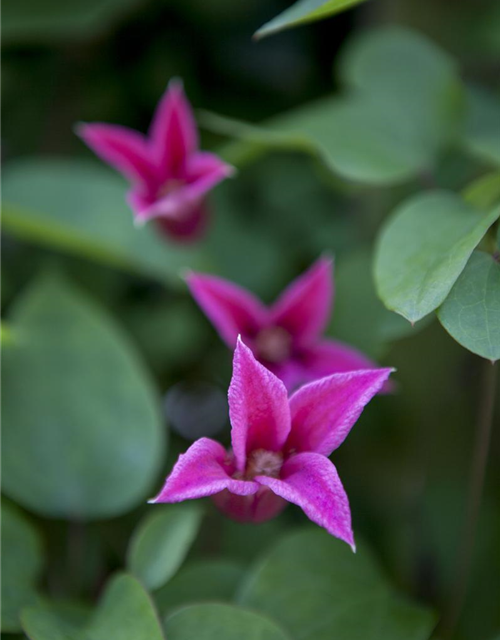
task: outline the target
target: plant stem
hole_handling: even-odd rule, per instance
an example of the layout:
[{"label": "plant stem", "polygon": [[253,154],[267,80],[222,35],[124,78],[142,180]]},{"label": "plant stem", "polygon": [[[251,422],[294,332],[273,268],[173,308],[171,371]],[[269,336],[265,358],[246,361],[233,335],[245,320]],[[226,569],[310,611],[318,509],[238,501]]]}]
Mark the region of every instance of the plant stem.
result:
[{"label": "plant stem", "polygon": [[474,551],[476,533],[480,511],[493,422],[495,399],[497,366],[485,360],[483,372],[482,388],[472,461],[470,471],[468,495],[461,538],[458,549],[456,572],[456,576],[448,610],[442,624],[442,640],[447,640],[452,638],[461,614],[466,598]]}]

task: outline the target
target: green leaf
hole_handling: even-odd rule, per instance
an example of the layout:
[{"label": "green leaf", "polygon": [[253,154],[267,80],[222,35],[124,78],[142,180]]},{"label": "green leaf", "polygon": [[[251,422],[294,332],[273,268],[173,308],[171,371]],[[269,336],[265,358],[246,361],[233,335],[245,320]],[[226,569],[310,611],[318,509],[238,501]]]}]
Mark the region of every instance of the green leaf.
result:
[{"label": "green leaf", "polygon": [[238,607],[225,604],[197,604],[186,607],[168,617],[165,622],[166,634],[169,640],[236,640],[291,640],[287,634],[270,619],[253,612]]},{"label": "green leaf", "polygon": [[[370,251],[361,249],[353,252],[337,261],[335,272],[335,304],[328,333],[332,338],[341,340],[358,348],[372,357],[380,357],[392,342],[414,333],[419,330],[399,316],[387,310],[376,294],[372,273],[373,260]],[[423,328],[423,322],[417,326]]]},{"label": "green leaf", "polygon": [[52,44],[54,40],[70,42],[79,39],[94,37],[106,30],[113,21],[123,17],[135,6],[142,0],[72,0],[68,3],[63,0],[44,0],[43,4],[35,0],[10,0],[4,4],[2,14],[2,37],[4,44],[24,42],[45,42]]},{"label": "green leaf", "polygon": [[31,640],[109,640],[116,637],[122,640],[165,640],[153,603],[140,583],[134,578],[126,574],[119,574],[110,581],[96,613],[86,618],[76,612],[67,611],[64,616],[59,607],[52,605],[47,605],[25,609],[22,614],[23,628]]},{"label": "green leaf", "polygon": [[36,282],[15,305],[10,318],[18,337],[16,344],[4,352],[5,383],[3,396],[3,488],[8,495],[27,508],[45,516],[84,519],[108,517],[123,513],[149,497],[165,452],[164,427],[161,423],[158,399],[148,375],[129,341],[112,319],[91,301],[54,276],[46,276]]},{"label": "green leaf", "polygon": [[136,272],[181,286],[179,271],[186,267],[203,270],[206,266],[199,249],[183,247],[171,243],[155,232],[154,224],[138,229],[133,222],[133,215],[125,201],[127,187],[121,178],[99,164],[73,159],[38,158],[16,161],[7,166],[3,179],[3,225],[7,231],[22,239],[39,243],[100,262]]},{"label": "green leaf", "polygon": [[180,570],[167,584],[153,595],[159,611],[162,616],[183,605],[195,602],[212,601],[231,601],[244,575],[244,570],[241,564],[228,560],[201,560],[187,565]]},{"label": "green leaf", "polygon": [[42,545],[38,533],[27,519],[17,510],[3,502],[1,508],[1,530],[2,552],[1,575],[1,632],[16,632],[21,630],[19,615],[22,608],[37,603],[38,595],[35,587],[40,577],[42,566]]},{"label": "green leaf", "polygon": [[500,172],[496,171],[487,174],[475,180],[464,189],[463,194],[464,200],[473,206],[479,209],[489,209],[495,205],[500,203]]},{"label": "green leaf", "polygon": [[294,637],[303,640],[389,640],[428,640],[434,624],[434,616],[427,610],[398,598],[382,576],[380,571],[362,544],[355,556],[347,545],[320,530],[307,528],[287,535],[260,561],[241,589],[239,601],[244,605],[273,616]]},{"label": "green leaf", "polygon": [[359,4],[366,0],[297,0],[299,1],[265,24],[255,33],[254,38],[258,39],[289,28],[327,18]]},{"label": "green leaf", "polygon": [[384,225],[378,239],[375,262],[375,279],[378,293],[385,305],[413,322],[418,321],[442,304],[467,262],[473,250],[500,214],[500,207],[486,214],[479,212],[466,203],[456,194],[444,191],[435,191],[417,195],[400,205]]},{"label": "green leaf", "polygon": [[492,165],[500,166],[500,100],[483,90],[476,88],[469,88],[467,95],[468,114],[463,142],[468,150],[479,158]]},{"label": "green leaf", "polygon": [[129,547],[127,561],[128,568],[150,590],[157,589],[167,582],[176,572],[182,564],[197,533],[201,522],[202,510],[198,504],[183,504],[151,507],[151,512],[140,524],[134,534]]},{"label": "green leaf", "polygon": [[474,251],[467,264],[443,304],[438,311],[438,317],[441,323],[454,339],[467,349],[478,355],[493,361],[500,359],[500,266],[491,255],[480,251]]}]

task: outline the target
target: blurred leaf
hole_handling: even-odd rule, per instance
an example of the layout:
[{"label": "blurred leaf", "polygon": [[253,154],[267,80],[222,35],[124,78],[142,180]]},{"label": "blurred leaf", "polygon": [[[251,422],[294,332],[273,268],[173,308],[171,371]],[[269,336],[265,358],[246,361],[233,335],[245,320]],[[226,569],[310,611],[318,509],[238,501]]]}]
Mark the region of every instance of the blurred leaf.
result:
[{"label": "blurred leaf", "polygon": [[4,352],[5,383],[3,397],[3,488],[8,495],[29,509],[46,516],[83,519],[109,517],[125,512],[146,498],[157,475],[164,453],[164,428],[160,421],[158,401],[150,380],[127,338],[116,324],[98,307],[63,281],[53,276],[45,276],[36,282],[14,306],[10,319],[19,337],[15,345]]},{"label": "blurred leaf", "polygon": [[495,171],[487,174],[475,180],[463,190],[463,197],[466,202],[479,209],[489,209],[500,202],[500,172]]},{"label": "blurred leaf", "polygon": [[291,640],[288,635],[270,619],[253,612],[231,605],[215,603],[211,604],[206,603],[188,606],[168,616],[165,622],[166,634],[169,640],[231,640],[281,640]]},{"label": "blurred leaf", "polygon": [[279,622],[295,637],[304,640],[380,640],[428,640],[434,625],[434,617],[430,611],[400,599],[394,593],[383,577],[364,546],[354,555],[347,545],[318,529],[314,530],[308,528],[286,535],[258,564],[243,586],[238,600],[243,604],[273,616]]},{"label": "blurred leaf", "polygon": [[486,162],[500,167],[500,100],[493,95],[481,89],[475,88],[469,88],[467,95],[467,118],[464,139],[465,147],[475,155]]},{"label": "blurred leaf", "polygon": [[379,236],[375,262],[375,277],[378,293],[386,306],[413,322],[418,321],[442,304],[463,269],[471,253],[489,228],[500,215],[500,208],[485,214],[479,212],[466,203],[455,193],[443,191],[434,191],[417,195],[400,205],[385,223]]},{"label": "blurred leaf", "polygon": [[217,132],[240,140],[221,151],[230,162],[240,165],[253,160],[266,151],[291,149],[310,153],[320,158],[330,170],[344,178],[369,184],[390,185],[406,180],[433,165],[436,152],[454,134],[462,112],[461,85],[454,61],[425,38],[408,30],[392,27],[359,36],[348,47],[342,59],[341,74],[351,92],[345,96],[324,98],[257,126],[203,112],[200,118],[201,124]]},{"label": "blurred leaf", "polygon": [[110,24],[121,17],[143,0],[44,0],[40,2],[36,0],[7,0],[2,6],[2,39],[4,43],[46,42],[50,44],[55,40],[71,42],[77,39],[92,38],[109,28]]},{"label": "blurred leaf", "polygon": [[48,605],[27,608],[23,611],[22,618],[23,628],[31,640],[109,640],[116,637],[122,640],[166,640],[163,633],[152,602],[141,584],[134,578],[126,574],[119,574],[109,581],[98,609],[88,620],[76,615],[63,615],[58,606]]},{"label": "blurred leaf", "polygon": [[153,595],[161,616],[169,613],[174,609],[190,603],[208,601],[231,601],[238,586],[244,576],[244,568],[237,562],[221,559],[214,560],[201,560],[185,566],[164,586]]},{"label": "blurred leaf", "polygon": [[56,159],[49,157],[12,162],[5,171],[3,178],[3,225],[7,231],[23,239],[35,242],[134,272],[138,272],[181,287],[183,284],[179,277],[179,270],[188,266],[202,269],[206,264],[198,249],[182,247],[169,242],[155,232],[154,223],[140,229],[134,226],[132,213],[125,204],[126,186],[122,179],[100,165],[73,159]]},{"label": "blurred leaf", "polygon": [[150,590],[157,589],[166,583],[176,572],[182,564],[197,533],[201,522],[202,510],[198,504],[186,504],[184,505],[154,506],[144,520],[140,523],[131,540],[127,556],[127,564],[130,571]]},{"label": "blurred leaf", "polygon": [[254,38],[261,38],[286,29],[326,18],[364,2],[366,0],[298,0],[296,3],[265,24],[255,33]]},{"label": "blurred leaf", "polygon": [[472,255],[438,312],[438,317],[441,323],[454,339],[467,349],[478,355],[493,361],[500,359],[500,266],[491,255],[480,251],[474,251]]},{"label": "blurred leaf", "polygon": [[19,615],[22,608],[37,603],[38,595],[35,586],[39,579],[42,567],[42,545],[37,531],[25,517],[17,510],[3,502],[1,508],[1,540],[2,552],[1,575],[1,631],[12,633],[21,630]]},{"label": "blurred leaf", "polygon": [[[337,262],[335,272],[335,300],[331,323],[328,332],[330,336],[355,346],[374,358],[381,356],[391,342],[415,333],[418,329],[399,316],[387,310],[376,294],[372,273],[373,259],[369,250],[357,250]],[[425,326],[420,322],[419,328]]]}]

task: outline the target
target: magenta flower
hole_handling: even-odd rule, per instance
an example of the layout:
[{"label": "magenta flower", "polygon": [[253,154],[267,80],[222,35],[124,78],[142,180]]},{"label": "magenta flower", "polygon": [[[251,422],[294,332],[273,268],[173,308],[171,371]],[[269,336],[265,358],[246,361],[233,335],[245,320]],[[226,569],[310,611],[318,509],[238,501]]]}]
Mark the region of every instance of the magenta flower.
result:
[{"label": "magenta flower", "polygon": [[380,389],[391,373],[391,369],[362,370],[332,375],[304,386],[289,398],[283,382],[257,361],[248,347],[238,340],[234,356],[232,379],[229,392],[232,449],[228,451],[220,444],[208,438],[200,438],[179,458],[159,495],[152,502],[176,502],[210,496],[221,510],[234,519],[241,521],[261,522],[276,516],[288,501],[300,506],[311,520],[354,547],[349,502],[335,467],[328,457],[344,440],[366,404]]},{"label": "magenta flower", "polygon": [[332,259],[321,258],[305,273],[289,285],[274,304],[269,308],[249,292],[228,281],[213,276],[191,273],[186,278],[192,295],[230,348],[234,349],[238,334],[249,345],[257,359],[280,378],[290,390],[301,384],[333,373],[373,368],[378,366],[357,350],[341,342],[320,337],[328,321],[333,301]]},{"label": "magenta flower", "polygon": [[203,232],[207,218],[206,195],[213,187],[233,173],[234,169],[211,153],[199,151],[197,130],[191,108],[184,93],[182,83],[172,79],[157,108],[147,137],[138,132],[121,126],[98,123],[78,125],[77,133],[95,153],[125,176],[132,185],[127,200],[133,211],[137,222],[142,223],[155,218],[164,233],[178,239],[195,239]]}]

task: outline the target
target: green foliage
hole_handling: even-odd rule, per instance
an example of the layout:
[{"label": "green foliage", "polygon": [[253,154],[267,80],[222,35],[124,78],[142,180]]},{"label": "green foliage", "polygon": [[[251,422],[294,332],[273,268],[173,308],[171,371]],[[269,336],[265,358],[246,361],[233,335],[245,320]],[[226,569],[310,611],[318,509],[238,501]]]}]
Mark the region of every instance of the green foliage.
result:
[{"label": "green foliage", "polygon": [[356,640],[360,638],[364,640],[427,640],[434,625],[434,616],[427,610],[399,599],[393,592],[368,552],[363,546],[354,555],[347,546],[320,530],[305,529],[288,535],[275,546],[248,577],[242,588],[238,600],[244,605],[261,611],[273,617],[294,637],[304,640]]},{"label": "green foliage", "polygon": [[114,577],[108,585],[98,608],[95,613],[84,617],[79,610],[70,610],[62,611],[58,606],[46,605],[26,609],[22,615],[23,628],[31,640],[109,640],[114,637],[123,640],[166,640],[151,599],[138,581],[128,574],[121,574]]},{"label": "green foliage", "polygon": [[495,171],[482,176],[467,186],[463,193],[464,200],[473,206],[480,209],[489,209],[495,205],[500,203],[500,172]]},{"label": "green foliage", "polygon": [[18,302],[9,317],[20,339],[4,353],[3,434],[3,488],[8,495],[29,509],[46,516],[83,519],[101,518],[121,514],[149,497],[164,454],[164,428],[160,420],[156,394],[139,358],[121,330],[106,313],[63,281],[53,276],[45,276],[34,284]]},{"label": "green foliage", "polygon": [[465,266],[472,252],[489,228],[500,215],[498,208],[484,215],[468,205],[458,196],[450,192],[434,191],[415,196],[398,207],[384,225],[379,237],[375,261],[375,277],[378,293],[387,307],[402,315],[411,322],[418,321],[441,305]]},{"label": "green foliage", "polygon": [[40,577],[42,566],[42,545],[38,532],[26,518],[18,511],[4,502],[1,507],[1,538],[2,552],[1,575],[1,631],[13,633],[21,630],[19,615],[22,608],[37,603],[38,597],[36,585]]},{"label": "green foliage", "polygon": [[57,248],[63,251],[153,277],[180,286],[179,271],[185,267],[200,268],[206,266],[199,249],[190,249],[171,244],[167,246],[150,225],[140,229],[134,226],[131,213],[125,201],[126,186],[123,180],[99,164],[72,159],[37,158],[15,162],[5,172],[3,179],[3,226],[11,233],[21,238]]},{"label": "green foliage", "polygon": [[239,562],[224,560],[201,560],[186,564],[170,581],[154,594],[155,601],[161,616],[190,603],[197,603],[209,601],[231,601],[244,575],[244,568]]},{"label": "green foliage", "polygon": [[195,638],[201,640],[232,640],[236,638],[243,640],[290,640],[290,638],[284,631],[268,618],[242,608],[225,604],[210,604],[206,603],[188,606],[169,616],[165,622],[166,633],[169,640],[191,640]]},{"label": "green foliage", "polygon": [[464,143],[467,150],[491,165],[500,166],[500,100],[484,90],[476,88],[470,88],[467,94],[468,115],[464,135]]},{"label": "green foliage", "polygon": [[432,167],[438,152],[456,132],[462,111],[461,86],[456,66],[452,59],[423,37],[404,29],[393,27],[378,30],[353,40],[341,59],[340,74],[348,90],[344,96],[321,99],[284,115],[279,116],[260,126],[251,125],[209,114],[202,114],[201,122],[208,128],[241,140],[225,149],[226,158],[238,165],[253,160],[269,149],[293,149],[311,153],[321,159],[331,172],[349,180],[373,185],[390,185],[405,181]]},{"label": "green foliage", "polygon": [[286,29],[330,17],[342,11],[358,5],[366,0],[298,0],[296,3],[262,26],[254,35],[255,38],[261,38]]},{"label": "green foliage", "polygon": [[167,582],[176,572],[182,564],[197,533],[201,521],[202,513],[199,505],[194,503],[180,505],[156,506],[151,507],[151,511],[139,525],[130,543],[128,554],[128,568],[149,590],[157,589]]},{"label": "green foliage", "polygon": [[438,311],[438,317],[441,323],[454,339],[470,351],[490,360],[494,361],[500,359],[500,264],[489,254],[479,251],[474,251],[464,269],[443,304]]}]

